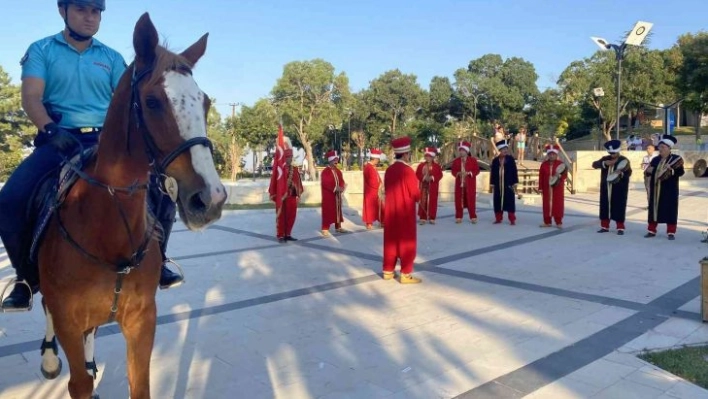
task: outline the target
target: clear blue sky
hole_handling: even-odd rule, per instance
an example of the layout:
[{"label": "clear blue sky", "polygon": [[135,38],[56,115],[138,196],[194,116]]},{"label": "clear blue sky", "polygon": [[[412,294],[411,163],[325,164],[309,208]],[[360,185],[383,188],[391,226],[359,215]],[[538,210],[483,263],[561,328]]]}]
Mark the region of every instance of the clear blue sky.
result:
[{"label": "clear blue sky", "polygon": [[[425,89],[434,75],[451,76],[456,69],[467,65],[469,61],[488,53],[522,57],[536,65],[539,89],[554,85],[558,76],[571,61],[592,55],[596,48],[588,36],[600,36],[617,42],[639,19],[655,23],[650,48],[669,48],[680,34],[708,29],[705,0],[659,1],[604,1],[540,0],[536,1],[426,0],[364,0],[341,2],[326,0],[142,0],[107,0],[107,8],[97,38],[123,54],[129,64],[133,57],[132,30],[142,12],[149,12],[161,36],[174,50],[183,50],[206,32],[210,33],[207,53],[195,70],[195,76],[202,89],[217,100],[217,109],[223,114],[230,112],[229,102],[251,103],[269,94],[285,63],[295,60],[323,58],[348,75],[353,90],[357,91],[386,70],[397,68],[416,75]],[[0,64],[18,84],[20,73],[19,61],[30,42],[60,31],[64,27],[53,0],[5,0],[1,29]]]}]

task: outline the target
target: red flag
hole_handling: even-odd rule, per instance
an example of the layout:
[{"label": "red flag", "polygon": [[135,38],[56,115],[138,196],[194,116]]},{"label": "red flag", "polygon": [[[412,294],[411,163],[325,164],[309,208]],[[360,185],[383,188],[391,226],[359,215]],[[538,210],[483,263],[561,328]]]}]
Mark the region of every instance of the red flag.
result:
[{"label": "red flag", "polygon": [[283,201],[286,195],[287,187],[287,177],[284,153],[285,149],[284,135],[283,131],[282,124],[279,124],[275,158],[274,163],[273,173],[277,173],[276,186],[276,201],[275,199],[277,214],[278,216],[281,212]]}]

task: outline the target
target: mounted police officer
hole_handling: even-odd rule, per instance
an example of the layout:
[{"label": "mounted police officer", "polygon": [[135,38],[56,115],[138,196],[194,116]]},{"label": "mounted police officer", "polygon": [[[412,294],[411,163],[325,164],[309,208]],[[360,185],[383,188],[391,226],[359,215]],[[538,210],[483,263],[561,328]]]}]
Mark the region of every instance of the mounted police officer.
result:
[{"label": "mounted police officer", "polygon": [[[22,106],[32,122],[38,127],[38,133],[34,141],[35,149],[18,167],[0,191],[0,237],[19,281],[2,304],[3,311],[21,311],[30,309],[31,290],[36,293],[39,287],[38,269],[28,260],[32,229],[30,224],[31,198],[36,186],[46,177],[57,173],[64,158],[76,154],[80,149],[96,146],[114,90],[127,66],[119,53],[92,37],[98,32],[106,0],[57,0],[58,10],[65,23],[64,31],[32,43],[20,62],[22,66]],[[176,214],[175,204],[156,188],[149,196],[151,209],[160,209],[160,215],[156,215],[165,232],[161,248],[164,260],[167,242]],[[182,283],[183,277],[163,265],[159,287],[163,289]]]}]

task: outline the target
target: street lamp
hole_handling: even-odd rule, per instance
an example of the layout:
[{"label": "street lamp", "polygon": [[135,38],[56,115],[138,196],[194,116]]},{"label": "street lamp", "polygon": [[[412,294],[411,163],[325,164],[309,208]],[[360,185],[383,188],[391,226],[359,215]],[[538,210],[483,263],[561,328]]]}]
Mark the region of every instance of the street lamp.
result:
[{"label": "street lamp", "polygon": [[605,95],[603,87],[598,87],[593,89],[593,94],[595,98],[598,103],[598,129],[600,130],[600,134],[598,136],[598,149],[602,149],[602,144],[601,140],[603,136],[604,131],[602,127],[602,120],[599,103],[601,97]]},{"label": "street lamp", "polygon": [[610,44],[607,40],[597,37],[590,37],[602,51],[611,50],[615,50],[617,63],[617,77],[616,81],[617,103],[616,139],[620,140],[620,121],[621,103],[620,99],[621,91],[621,68],[625,50],[627,45],[639,46],[644,40],[654,24],[648,22],[638,21],[635,25],[632,30],[621,45]]}]

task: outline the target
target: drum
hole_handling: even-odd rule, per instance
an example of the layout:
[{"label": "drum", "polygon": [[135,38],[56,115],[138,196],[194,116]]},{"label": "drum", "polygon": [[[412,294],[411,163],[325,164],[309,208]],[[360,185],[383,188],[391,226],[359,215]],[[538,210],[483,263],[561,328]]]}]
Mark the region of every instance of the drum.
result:
[{"label": "drum", "polygon": [[567,168],[566,164],[565,163],[561,163],[556,169],[556,173],[552,176],[551,176],[549,180],[551,188],[552,187],[556,186],[560,180],[561,175],[564,173]]},{"label": "drum", "polygon": [[608,174],[607,178],[607,182],[611,184],[614,184],[618,182],[623,171],[626,169],[628,162],[626,159],[621,160],[615,164],[615,167],[614,172]]},{"label": "drum", "polygon": [[708,163],[705,159],[701,159],[697,161],[696,162],[693,167],[693,172],[695,177],[708,177]]}]

